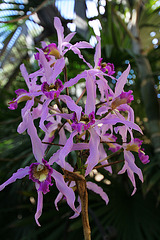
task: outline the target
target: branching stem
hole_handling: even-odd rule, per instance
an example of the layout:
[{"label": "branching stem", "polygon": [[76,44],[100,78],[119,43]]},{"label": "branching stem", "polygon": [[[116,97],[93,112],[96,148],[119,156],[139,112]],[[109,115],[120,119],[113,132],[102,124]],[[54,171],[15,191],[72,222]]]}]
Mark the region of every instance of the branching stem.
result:
[{"label": "branching stem", "polygon": [[[123,152],[124,149],[122,148],[117,151],[111,154],[105,158],[99,161],[99,163],[100,163],[113,157],[116,156],[122,152]],[[104,165],[103,164],[103,166],[104,166]]]},{"label": "branching stem", "polygon": [[78,104],[78,103],[81,99],[85,93],[86,92],[86,88],[85,88],[78,99],[77,98],[76,104]]}]

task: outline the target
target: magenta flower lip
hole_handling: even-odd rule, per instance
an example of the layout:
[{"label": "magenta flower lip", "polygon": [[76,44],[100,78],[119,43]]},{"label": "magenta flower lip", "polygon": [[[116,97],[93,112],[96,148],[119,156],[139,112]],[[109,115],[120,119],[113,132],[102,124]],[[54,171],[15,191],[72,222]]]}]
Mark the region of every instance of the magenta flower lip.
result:
[{"label": "magenta flower lip", "polygon": [[34,182],[38,183],[40,186],[38,190],[43,192],[45,195],[48,191],[49,193],[49,185],[52,185],[51,180],[51,175],[53,172],[53,170],[47,162],[43,159],[42,158],[42,163],[33,163],[30,165],[29,174],[29,179],[30,179]]},{"label": "magenta flower lip", "polygon": [[106,71],[109,76],[110,76],[114,74],[115,73],[114,68],[114,64],[110,63],[102,62],[103,58],[99,58],[98,65],[98,66],[101,71],[105,73]]},{"label": "magenta flower lip", "polygon": [[58,79],[54,82],[56,83],[54,84],[49,85],[47,82],[43,82],[41,88],[42,92],[46,95],[47,98],[52,99],[59,97],[60,94],[63,89],[63,85],[60,79]]},{"label": "magenta flower lip", "polygon": [[71,126],[73,129],[80,133],[83,127],[85,131],[86,130],[90,128],[90,126],[94,124],[95,122],[95,113],[93,111],[88,115],[84,114],[84,112],[82,112],[80,121],[78,123],[78,120],[77,120],[75,112],[74,111],[72,120],[73,122]]}]

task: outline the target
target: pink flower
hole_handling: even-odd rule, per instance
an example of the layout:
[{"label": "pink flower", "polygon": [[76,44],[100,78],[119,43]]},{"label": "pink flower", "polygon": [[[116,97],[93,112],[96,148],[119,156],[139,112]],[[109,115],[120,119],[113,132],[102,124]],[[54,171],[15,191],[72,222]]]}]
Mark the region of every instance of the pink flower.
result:
[{"label": "pink flower", "polygon": [[106,71],[107,75],[111,76],[112,75],[115,73],[114,69],[114,65],[111,63],[102,62],[103,58],[99,58],[98,64],[98,68],[103,72],[105,73]]}]

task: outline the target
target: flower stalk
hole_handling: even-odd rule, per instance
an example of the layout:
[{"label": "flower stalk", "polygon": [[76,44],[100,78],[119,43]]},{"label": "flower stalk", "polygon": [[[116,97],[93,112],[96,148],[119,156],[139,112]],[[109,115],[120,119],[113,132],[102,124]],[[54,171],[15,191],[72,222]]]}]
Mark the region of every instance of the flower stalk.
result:
[{"label": "flower stalk", "polygon": [[85,178],[84,179],[79,181],[80,180],[76,181],[76,183],[77,187],[79,196],[80,196],[81,204],[81,214],[83,227],[84,237],[85,240],[91,240],[91,231],[89,223],[88,210],[88,196],[86,183]]}]

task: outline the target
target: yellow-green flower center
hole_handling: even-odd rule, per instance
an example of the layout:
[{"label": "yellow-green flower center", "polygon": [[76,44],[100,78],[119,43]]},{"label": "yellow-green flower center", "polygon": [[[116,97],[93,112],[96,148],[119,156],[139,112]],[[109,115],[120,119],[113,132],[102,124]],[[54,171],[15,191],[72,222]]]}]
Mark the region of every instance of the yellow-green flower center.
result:
[{"label": "yellow-green flower center", "polygon": [[49,170],[48,169],[45,165],[41,164],[37,165],[35,165],[33,169],[33,177],[41,182],[45,181],[47,178]]},{"label": "yellow-green flower center", "polygon": [[140,147],[135,144],[131,144],[133,145],[128,144],[126,148],[127,151],[131,151],[138,152],[139,148]]}]

